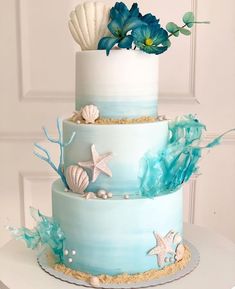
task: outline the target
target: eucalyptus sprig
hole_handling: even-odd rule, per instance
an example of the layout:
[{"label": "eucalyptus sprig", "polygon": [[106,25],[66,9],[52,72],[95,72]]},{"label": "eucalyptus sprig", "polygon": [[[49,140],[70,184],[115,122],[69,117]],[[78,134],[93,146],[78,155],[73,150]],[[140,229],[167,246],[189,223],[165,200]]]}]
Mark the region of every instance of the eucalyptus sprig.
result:
[{"label": "eucalyptus sprig", "polygon": [[[166,26],[166,30],[170,33],[168,36],[169,39],[172,36],[178,37],[180,34],[180,33],[187,36],[191,34],[191,32],[188,28],[192,28],[194,24],[210,24],[210,22],[208,21],[195,21],[195,17],[193,13],[194,12],[186,12],[182,18],[184,25],[180,26],[179,26],[173,22],[169,22]],[[184,27],[188,27],[186,28]]]}]

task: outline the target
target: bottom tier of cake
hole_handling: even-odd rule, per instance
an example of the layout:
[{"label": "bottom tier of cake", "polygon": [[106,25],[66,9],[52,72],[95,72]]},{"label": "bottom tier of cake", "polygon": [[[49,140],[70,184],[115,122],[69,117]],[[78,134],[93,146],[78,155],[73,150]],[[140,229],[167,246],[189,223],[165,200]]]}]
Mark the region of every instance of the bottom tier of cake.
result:
[{"label": "bottom tier of cake", "polygon": [[75,193],[65,192],[64,187],[61,181],[56,181],[52,187],[52,197],[53,217],[59,224],[65,235],[63,261],[66,266],[72,269],[77,270],[95,275],[103,274],[114,275],[125,273],[132,274],[139,273],[154,269],[159,269],[172,264],[183,258],[182,232],[183,226],[182,214],[183,210],[182,205],[182,192],[181,190],[162,196],[156,197],[152,199],[142,198],[136,198],[122,199],[114,196],[110,199],[86,199]]}]

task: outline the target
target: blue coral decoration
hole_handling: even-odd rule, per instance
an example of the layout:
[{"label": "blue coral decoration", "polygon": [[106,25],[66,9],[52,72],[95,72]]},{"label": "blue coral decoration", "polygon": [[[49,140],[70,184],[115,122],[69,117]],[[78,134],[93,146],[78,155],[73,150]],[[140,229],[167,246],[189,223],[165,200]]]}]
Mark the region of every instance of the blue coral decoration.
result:
[{"label": "blue coral decoration", "polygon": [[40,213],[40,211],[33,208],[30,208],[31,215],[36,222],[36,227],[33,229],[29,229],[24,227],[18,228],[8,227],[8,229],[13,235],[17,240],[21,239],[25,241],[27,248],[35,249],[39,247],[39,245],[46,245],[50,248],[53,253],[61,259],[63,254],[63,242],[65,238],[64,234],[61,229],[59,225],[52,219],[54,218],[47,217]]},{"label": "blue coral decoration", "polygon": [[60,177],[66,188],[69,188],[64,174],[63,157],[64,153],[64,148],[72,143],[76,133],[74,131],[70,138],[68,142],[64,143],[63,141],[62,130],[61,121],[58,117],[57,119],[57,123],[58,139],[55,139],[50,136],[49,135],[47,129],[43,126],[43,131],[47,139],[52,143],[59,145],[60,151],[60,155],[59,164],[57,165],[53,162],[49,153],[46,149],[39,144],[37,143],[34,144],[35,148],[36,148],[41,151],[44,155],[41,154],[36,151],[34,151],[34,155],[35,155],[42,160],[48,163],[52,168]]},{"label": "blue coral decoration", "polygon": [[193,174],[198,171],[198,162],[201,157],[203,149],[209,149],[220,144],[224,135],[234,130],[235,128],[224,133],[205,146],[200,146],[203,131],[206,129],[205,125],[201,123],[193,115],[188,115],[174,121],[169,124],[169,135],[166,148],[158,153],[148,152],[143,158],[141,162],[140,175],[140,191],[142,196],[151,198],[156,196],[170,193],[175,191],[181,187],[183,183],[187,182]]}]

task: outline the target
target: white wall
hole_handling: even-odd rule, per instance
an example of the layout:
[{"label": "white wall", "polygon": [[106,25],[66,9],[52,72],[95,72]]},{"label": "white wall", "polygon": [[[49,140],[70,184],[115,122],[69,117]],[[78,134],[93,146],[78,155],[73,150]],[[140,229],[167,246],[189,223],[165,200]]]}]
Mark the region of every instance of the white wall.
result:
[{"label": "white wall", "polygon": [[[74,54],[77,48],[71,37],[67,28],[68,14],[79,1],[71,0],[2,0],[0,4],[0,146],[0,246],[10,239],[9,234],[2,227],[7,224],[18,225],[32,225],[27,210],[30,204],[50,215],[51,207],[50,184],[55,177],[45,163],[41,162],[32,155],[33,141],[42,141],[41,125],[45,124],[53,134],[55,130],[55,120],[57,116],[70,115],[74,108]],[[190,38],[173,39],[173,49],[161,56],[160,65],[161,79],[160,113],[172,117],[190,112],[197,113],[200,119],[207,124],[208,130],[206,137],[207,141],[224,131],[235,126],[235,21],[235,0],[222,1],[216,0],[183,0],[179,1],[165,0],[137,1],[145,12],[151,11],[159,16],[164,25],[170,20],[176,21],[187,11],[193,10],[199,20],[210,20],[212,24],[198,26]],[[229,134],[221,146],[216,148],[201,161],[200,176],[194,178],[185,187],[185,220],[194,223],[212,228],[235,241],[235,134]],[[132,0],[125,3],[131,4]]]}]

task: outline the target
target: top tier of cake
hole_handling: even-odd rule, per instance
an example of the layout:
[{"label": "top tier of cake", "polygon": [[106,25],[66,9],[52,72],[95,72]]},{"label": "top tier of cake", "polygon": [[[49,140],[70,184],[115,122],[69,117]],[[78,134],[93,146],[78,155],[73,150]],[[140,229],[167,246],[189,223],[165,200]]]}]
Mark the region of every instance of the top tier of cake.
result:
[{"label": "top tier of cake", "polygon": [[121,119],[126,118],[153,117],[157,116],[158,77],[158,56],[147,54],[140,51],[128,50],[115,50],[107,57],[104,51],[89,51],[77,52],[76,59],[76,110],[79,110],[86,105],[93,104],[99,108],[100,114],[103,118]]}]

